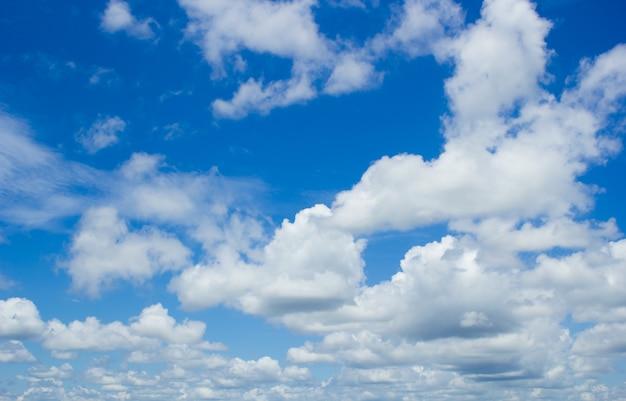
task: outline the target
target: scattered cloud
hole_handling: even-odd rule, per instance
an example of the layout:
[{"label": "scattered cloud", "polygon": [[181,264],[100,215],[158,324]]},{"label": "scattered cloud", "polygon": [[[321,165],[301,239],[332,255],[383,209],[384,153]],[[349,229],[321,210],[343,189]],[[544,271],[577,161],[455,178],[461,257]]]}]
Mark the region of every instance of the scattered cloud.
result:
[{"label": "scattered cloud", "polygon": [[127,280],[137,284],[141,284],[156,274],[166,271],[180,269],[189,262],[190,251],[175,238],[153,227],[148,226],[136,231],[130,231],[125,221],[119,218],[117,210],[111,207],[101,207],[87,210],[82,216],[77,233],[72,240],[69,251],[69,259],[58,264],[72,277],[72,285],[75,290],[83,292],[92,297],[99,297],[103,287],[108,288],[117,280]]},{"label": "scattered cloud", "polygon": [[126,122],[117,116],[112,117],[108,117],[95,121],[89,129],[79,131],[76,136],[76,140],[83,146],[88,153],[93,154],[103,149],[111,146],[115,144],[119,141],[118,134],[122,133],[126,127]]},{"label": "scattered cloud", "polygon": [[[443,147],[440,155],[429,160],[409,153],[383,157],[372,163],[354,187],[338,193],[330,206],[319,204],[302,210],[275,227],[255,208],[263,186],[256,181],[223,178],[215,168],[207,172],[182,172],[166,164],[165,156],[137,152],[110,172],[71,162],[37,141],[24,122],[0,113],[0,220],[36,227],[66,216],[79,218],[59,266],[71,279],[74,291],[95,299],[122,281],[140,285],[164,273],[183,310],[201,310],[221,305],[307,335],[310,341],[290,346],[282,363],[270,355],[245,359],[219,354],[227,345],[205,340],[215,322],[175,318],[162,303],[151,304],[126,321],[105,322],[94,315],[67,323],[55,317],[44,323],[34,302],[22,297],[0,301],[0,362],[35,363],[29,342],[39,342],[55,359],[71,360],[93,352],[121,351],[119,361],[93,362],[79,374],[90,385],[66,390],[79,375],[69,362],[58,366],[33,365],[22,378],[28,388],[14,399],[167,399],[331,400],[480,398],[485,399],[620,399],[625,397],[623,385],[610,388],[596,380],[626,354],[626,242],[614,219],[599,221],[589,217],[598,189],[579,180],[593,166],[604,163],[622,149],[610,126],[613,113],[623,111],[626,88],[626,46],[620,45],[582,63],[563,91],[553,94],[544,84],[552,53],[545,41],[551,26],[526,0],[487,0],[476,23],[463,27],[460,7],[451,1],[407,0],[395,10],[384,30],[360,45],[324,36],[316,25],[313,1],[221,0],[178,0],[189,16],[186,37],[199,45],[216,78],[249,73],[242,66],[249,54],[284,58],[292,63],[289,75],[283,78],[245,77],[230,100],[218,99],[211,105],[215,117],[236,119],[313,99],[321,94],[338,95],[378,86],[384,75],[378,64],[390,51],[412,58],[432,53],[438,62],[451,64],[453,73],[443,84],[450,112],[442,118]],[[389,277],[368,285],[365,252],[370,235],[425,228],[437,224],[447,227],[447,235],[409,247]],[[110,1],[101,28],[109,32],[124,31],[139,38],[154,37],[150,19],[137,21],[126,2]],[[117,116],[96,122],[78,138],[91,154],[116,143],[126,123]],[[338,367],[328,380],[318,381],[308,366]],[[336,6],[365,7],[365,2],[341,1]]]},{"label": "scattered cloud", "polygon": [[[433,45],[461,24],[460,7],[451,1],[437,2],[430,0],[417,0],[407,1],[402,9],[389,23],[388,32],[382,33],[363,44],[353,43],[349,40],[340,38],[333,40],[320,33],[312,9],[318,2],[307,0],[280,2],[261,0],[214,1],[210,4],[196,0],[178,0],[190,19],[186,29],[186,36],[202,48],[205,59],[213,69],[213,79],[222,78],[232,72],[240,74],[246,71],[239,67],[244,60],[242,54],[246,51],[262,56],[275,56],[292,62],[291,75],[283,79],[265,81],[258,77],[250,77],[242,82],[230,100],[218,99],[211,104],[215,118],[240,119],[252,113],[268,114],[272,109],[306,102],[317,97],[321,93],[336,95],[373,88],[381,83],[384,74],[376,70],[376,61],[389,52],[402,52],[413,56],[431,54]],[[363,2],[339,2],[337,6],[363,6]],[[236,60],[231,66],[230,60]]]},{"label": "scattered cloud", "polygon": [[112,33],[123,31],[131,36],[141,40],[152,39],[155,35],[154,29],[159,26],[153,18],[147,18],[142,20],[138,20],[131,14],[131,10],[129,4],[122,0],[109,0],[107,7],[101,17],[101,27],[105,32]]}]

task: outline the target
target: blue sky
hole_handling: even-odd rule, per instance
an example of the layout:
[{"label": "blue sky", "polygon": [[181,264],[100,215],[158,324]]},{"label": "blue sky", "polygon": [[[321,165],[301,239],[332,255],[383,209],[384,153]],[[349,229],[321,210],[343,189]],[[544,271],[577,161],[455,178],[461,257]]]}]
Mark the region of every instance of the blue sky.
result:
[{"label": "blue sky", "polygon": [[50,2],[35,0],[0,4],[0,400],[498,400],[509,399],[626,400],[626,251],[623,176],[626,166],[623,148],[626,84],[625,5],[610,0],[491,0],[481,1],[425,0],[131,0]]}]

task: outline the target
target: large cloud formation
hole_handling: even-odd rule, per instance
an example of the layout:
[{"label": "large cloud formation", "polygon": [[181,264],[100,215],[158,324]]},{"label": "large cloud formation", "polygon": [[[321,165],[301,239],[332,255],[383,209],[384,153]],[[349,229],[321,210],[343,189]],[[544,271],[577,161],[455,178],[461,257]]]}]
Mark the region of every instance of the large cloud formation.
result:
[{"label": "large cloud formation", "polygon": [[[598,189],[579,181],[591,166],[603,163],[622,149],[609,123],[613,113],[623,112],[626,89],[626,45],[619,45],[595,58],[585,59],[562,93],[550,93],[543,84],[551,54],[545,39],[551,26],[527,0],[486,0],[476,23],[462,27],[459,7],[450,1],[406,0],[382,32],[360,44],[341,45],[320,33],[312,11],[314,0],[275,2],[263,0],[212,1],[179,0],[189,18],[185,35],[199,45],[216,78],[245,70],[244,51],[281,57],[292,61],[291,77],[265,84],[253,76],[243,82],[231,100],[215,100],[212,111],[217,117],[238,118],[311,99],[320,93],[339,94],[370,87],[380,82],[375,63],[392,51],[413,57],[432,53],[440,63],[452,63],[454,71],[444,84],[450,112],[442,119],[445,147],[432,161],[411,153],[377,159],[351,189],[338,193],[331,205],[313,205],[271,231],[251,206],[232,199],[257,189],[255,182],[230,181],[213,172],[198,174],[165,171],[163,157],[138,153],[113,172],[101,172],[64,161],[59,155],[34,143],[15,120],[1,115],[0,127],[10,149],[33,157],[18,158],[0,148],[0,183],[23,196],[27,204],[9,203],[13,211],[43,205],[41,218],[22,221],[17,213],[0,218],[28,225],[43,224],[56,216],[46,202],[31,200],[53,194],[64,206],[56,217],[81,214],[66,260],[60,262],[77,292],[96,298],[122,279],[140,285],[158,274],[171,274],[168,287],[186,311],[223,306],[261,317],[313,339],[287,350],[285,366],[269,356],[248,360],[218,354],[225,346],[203,340],[207,324],[194,320],[176,321],[160,303],[147,307],[125,322],[103,323],[95,316],[65,324],[56,318],[44,323],[32,301],[17,297],[0,302],[0,336],[9,341],[0,345],[0,357],[5,363],[35,360],[23,341],[39,341],[59,359],[75,358],[77,352],[126,351],[123,367],[91,366],[83,376],[92,386],[66,390],[61,381],[72,375],[71,364],[29,372],[33,385],[18,399],[31,400],[42,394],[60,399],[248,399],[252,400],[485,399],[625,399],[625,386],[608,387],[599,379],[624,357],[626,332],[626,244],[614,220],[596,221],[587,218]],[[365,279],[367,239],[372,234],[414,229],[443,223],[450,231],[442,238],[410,247],[390,278],[368,285]],[[45,186],[14,186],[15,178],[38,176],[46,168],[52,180]],[[308,367],[321,364],[341,367],[330,379],[317,383]],[[75,187],[92,189],[99,196],[73,196]],[[156,363],[166,366],[157,373],[143,367]],[[77,173],[75,179],[60,173],[68,168]]]}]

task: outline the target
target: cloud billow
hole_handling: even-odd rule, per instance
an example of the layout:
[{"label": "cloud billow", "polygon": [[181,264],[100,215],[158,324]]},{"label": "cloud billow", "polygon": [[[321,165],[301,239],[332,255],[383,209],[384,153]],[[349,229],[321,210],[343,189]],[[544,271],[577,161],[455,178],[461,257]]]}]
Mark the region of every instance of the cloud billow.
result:
[{"label": "cloud billow", "polygon": [[[73,361],[78,355],[124,351],[120,366],[92,363],[80,377],[91,385],[66,391],[64,385],[32,385],[32,394],[54,394],[58,399],[81,400],[118,394],[137,399],[328,400],[403,399],[623,399],[624,385],[605,386],[600,378],[625,356],[626,345],[626,242],[615,219],[594,220],[591,215],[599,189],[581,180],[591,167],[604,164],[621,151],[621,141],[611,119],[623,111],[626,92],[626,44],[582,61],[560,94],[544,86],[553,52],[546,39],[553,24],[538,15],[533,4],[525,0],[485,0],[478,21],[463,25],[460,6],[450,1],[406,0],[395,8],[384,29],[360,44],[327,38],[315,20],[316,1],[218,0],[214,1],[178,0],[188,17],[184,36],[198,45],[216,80],[240,72],[244,77],[230,99],[216,99],[211,106],[214,117],[237,119],[308,101],[324,94],[339,96],[383,84],[379,63],[394,53],[410,58],[428,55],[453,68],[443,83],[448,109],[440,130],[445,139],[440,155],[429,160],[409,152],[376,159],[351,188],[336,193],[330,205],[315,204],[274,226],[260,209],[257,195],[268,190],[259,180],[227,178],[214,169],[204,172],[184,172],[167,165],[166,156],[136,152],[109,172],[65,160],[60,154],[34,141],[24,123],[0,113],[0,196],[8,201],[0,218],[12,224],[44,228],[67,215],[78,217],[64,255],[56,264],[71,280],[72,294],[92,300],[114,295],[118,283],[161,285],[178,301],[181,312],[155,302],[126,319],[109,320],[92,316],[77,319],[43,318],[32,300],[12,296],[0,304],[0,363],[34,362],[30,340],[38,342],[58,360]],[[198,315],[208,310],[253,316],[308,339],[285,347],[283,362],[270,355],[245,359],[224,353],[228,344],[208,340],[220,319],[200,321]],[[377,283],[367,283],[365,249],[374,235],[426,229],[435,225],[445,226],[445,236],[411,244],[400,260],[387,261],[394,271]],[[284,58],[292,63],[289,77],[272,81],[246,75],[243,59],[238,67],[228,64],[246,51]],[[102,30],[148,38],[126,2],[111,1],[103,17]],[[82,144],[93,153],[114,144],[126,123],[119,118],[84,131]],[[59,367],[31,369],[28,377],[62,381],[75,376],[69,361]],[[319,381],[312,372],[320,366],[337,368],[326,381]],[[334,6],[365,8],[365,1],[341,1]],[[196,312],[194,320],[174,317]]]}]

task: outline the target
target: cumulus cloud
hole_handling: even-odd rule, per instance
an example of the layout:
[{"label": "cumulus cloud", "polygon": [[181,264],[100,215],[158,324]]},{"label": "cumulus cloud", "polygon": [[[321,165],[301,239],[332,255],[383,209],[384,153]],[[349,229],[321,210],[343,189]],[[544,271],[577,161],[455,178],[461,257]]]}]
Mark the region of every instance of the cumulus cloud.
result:
[{"label": "cumulus cloud", "polygon": [[73,289],[86,293],[89,297],[99,297],[102,289],[110,286],[117,280],[127,280],[139,284],[159,273],[171,270],[179,270],[189,262],[190,251],[176,238],[153,227],[148,226],[136,231],[130,231],[125,221],[119,217],[115,208],[109,207],[101,207],[88,210],[81,218],[78,231],[71,242],[68,260],[59,264],[72,278]]},{"label": "cumulus cloud", "polygon": [[[591,210],[596,189],[578,181],[589,167],[607,160],[621,149],[621,144],[604,131],[610,114],[622,107],[626,69],[622,45],[594,59],[584,61],[572,84],[560,95],[551,94],[542,86],[551,52],[544,41],[552,24],[539,16],[530,2],[518,0],[486,0],[478,22],[449,37],[447,29],[458,25],[458,9],[452,3],[408,2],[388,29],[370,42],[371,49],[419,54],[432,51],[440,62],[454,62],[454,74],[444,83],[451,113],[443,118],[444,149],[439,157],[429,160],[407,153],[375,161],[353,188],[339,193],[330,208],[320,205],[298,212],[293,222],[285,221],[252,262],[226,247],[210,262],[186,269],[169,284],[185,308],[205,308],[221,303],[280,322],[292,329],[324,336],[322,340],[291,348],[287,356],[292,363],[334,363],[350,367],[334,380],[363,385],[386,383],[390,389],[410,377],[437,377],[440,384],[469,391],[487,381],[514,380],[543,389],[608,367],[611,359],[624,354],[622,337],[609,338],[611,332],[621,333],[624,311],[621,291],[624,263],[623,240],[614,220],[587,221],[584,214]],[[444,222],[455,235],[409,249],[399,266],[399,272],[373,286],[364,285],[362,253],[369,233],[412,229]],[[368,70],[369,57],[345,59],[345,76],[336,82],[344,86]],[[562,323],[568,319],[591,326],[577,334]],[[529,259],[519,257],[524,251],[534,256]]]},{"label": "cumulus cloud", "polygon": [[[305,102],[316,97],[321,93],[338,95],[375,87],[382,81],[383,73],[376,71],[376,61],[390,51],[408,54],[412,57],[431,53],[433,43],[447,35],[448,31],[459,25],[461,20],[459,7],[451,1],[439,2],[428,0],[414,0],[405,2],[404,6],[395,14],[386,31],[363,43],[356,43],[342,38],[330,39],[321,33],[314,17],[313,8],[318,2],[307,0],[294,0],[282,2],[259,0],[214,1],[210,3],[196,0],[178,0],[190,19],[185,32],[188,39],[193,41],[201,47],[205,58],[212,67],[214,78],[224,77],[230,73],[241,73],[242,55],[247,50],[262,57],[273,56],[291,61],[291,76],[266,82],[260,78],[250,77],[243,81],[230,99],[217,99],[212,103],[213,115],[218,118],[240,119],[251,113],[268,114],[272,109]],[[363,7],[363,2],[344,2],[333,4],[344,7],[352,6]]]},{"label": "cumulus cloud", "polygon": [[[588,78],[601,74],[618,77],[624,76],[620,47],[599,58],[598,70],[589,64],[579,78],[580,86],[564,94],[562,102],[539,88],[538,80],[543,76],[548,53],[543,40],[550,24],[539,17],[527,2],[490,1],[483,7],[483,18],[460,36],[449,48],[458,50],[454,54],[457,64],[455,75],[445,83],[453,114],[446,122],[445,134],[448,140],[441,155],[434,160],[424,160],[421,156],[408,154],[385,157],[374,163],[352,189],[338,194],[333,205],[334,219],[338,225],[356,231],[366,232],[384,229],[404,229],[452,220],[492,217],[505,219],[567,216],[574,210],[590,210],[592,190],[577,181],[590,165],[606,159],[620,149],[619,144],[602,136],[599,128],[606,123],[602,114],[581,106],[581,101],[570,100],[582,92]],[[593,103],[610,111],[621,94],[617,91],[604,100]],[[491,47],[510,49],[511,59],[499,57]],[[512,104],[517,104],[519,109],[514,115],[510,115]],[[605,79],[593,78],[600,83],[620,78]],[[508,64],[512,58],[518,59],[514,67]],[[513,69],[518,76],[510,76]]]},{"label": "cumulus cloud", "polygon": [[366,242],[355,240],[350,234],[323,225],[330,210],[322,204],[300,212],[293,223],[286,221],[276,230],[273,240],[261,250],[258,263],[249,263],[229,246],[221,247],[216,254],[217,258],[212,265],[199,265],[186,269],[171,281],[169,288],[176,293],[184,307],[193,309],[207,307],[223,303],[232,305],[246,312],[270,316],[294,313],[304,310],[315,310],[333,308],[352,299],[358,285],[364,278],[362,270],[363,262],[360,255]]},{"label": "cumulus cloud", "polygon": [[151,18],[147,18],[142,20],[138,20],[132,15],[130,7],[128,3],[122,0],[111,0],[107,3],[107,7],[101,17],[101,21],[100,28],[109,33],[113,33],[123,31],[129,35],[142,40],[154,38],[155,34],[153,29],[159,25]]},{"label": "cumulus cloud", "polygon": [[[369,53],[347,53],[319,33],[311,12],[314,2],[223,1],[207,2],[180,0],[191,19],[186,33],[201,46],[217,74],[228,73],[228,58],[248,50],[320,66],[268,84],[254,78],[244,82],[231,100],[213,103],[218,116],[238,118],[316,96],[320,90],[333,95],[357,90],[373,82],[376,58],[390,50],[412,55],[434,52],[439,61],[454,63],[454,74],[444,83],[451,111],[443,120],[444,147],[440,156],[429,161],[411,153],[385,157],[373,163],[354,187],[338,194],[330,207],[321,204],[301,211],[268,235],[259,216],[235,209],[216,172],[191,174],[168,171],[161,156],[138,153],[109,175],[119,184],[101,204],[86,210],[76,230],[65,267],[78,289],[94,297],[118,279],[140,283],[161,272],[175,272],[169,286],[185,309],[203,309],[221,304],[280,323],[289,329],[320,337],[288,350],[286,368],[271,357],[247,360],[208,353],[225,347],[202,340],[207,325],[198,321],[176,321],[161,304],[151,305],[127,322],[102,323],[96,316],[66,324],[54,318],[44,326],[32,301],[12,298],[0,304],[0,332],[5,338],[41,336],[43,345],[59,357],[73,357],[72,351],[130,350],[121,369],[91,366],[84,375],[103,392],[131,394],[139,399],[161,397],[241,399],[398,399],[414,397],[440,400],[477,394],[486,399],[624,398],[623,387],[607,388],[592,380],[624,357],[626,246],[615,221],[589,221],[596,189],[578,181],[592,165],[604,162],[621,148],[605,130],[610,114],[620,109],[626,90],[626,59],[623,45],[584,62],[563,94],[551,94],[541,85],[551,53],[544,40],[551,26],[525,0],[487,0],[478,21],[449,37],[448,29],[457,26],[459,9],[450,2],[406,1],[385,32],[369,41]],[[394,275],[373,285],[365,285],[364,254],[368,234],[424,227],[444,223],[452,234],[408,248]],[[42,168],[61,164],[55,154],[8,128],[9,147],[34,158],[21,160],[0,149],[0,173],[11,176],[21,166]],[[313,387],[311,372],[300,364],[342,365],[332,379]],[[200,248],[197,264],[191,265],[190,249],[163,227],[177,227]],[[5,353],[8,359],[30,360],[22,344],[12,340]],[[70,369],[31,371],[34,378],[62,379]],[[138,370],[134,364],[167,363],[158,375]],[[82,389],[76,396],[97,398],[101,395]],[[274,26],[256,18],[267,14]],[[43,386],[32,390],[33,397],[45,391]],[[506,387],[484,384],[506,381]],[[285,30],[299,34],[283,38]]]},{"label": "cumulus cloud", "polygon": [[93,123],[89,129],[80,131],[76,137],[77,141],[83,146],[88,153],[93,154],[103,149],[111,146],[117,143],[119,140],[118,134],[122,133],[126,127],[126,122],[119,117],[115,116],[99,120]]},{"label": "cumulus cloud", "polygon": [[186,320],[180,323],[170,316],[167,309],[160,304],[155,304],[144,309],[139,316],[132,319],[129,325],[116,321],[111,323],[103,324],[95,317],[89,317],[82,321],[74,321],[66,325],[57,319],[49,321],[43,335],[42,345],[50,350],[61,351],[85,350],[94,351],[127,350],[145,350],[158,349],[163,343],[180,344],[197,344],[201,347],[206,346],[201,343],[206,326],[203,322]]},{"label": "cumulus cloud", "polygon": [[38,309],[30,300],[23,298],[10,298],[6,300],[0,300],[0,337],[18,339],[33,337],[41,334],[44,328],[44,324],[40,317]]},{"label": "cumulus cloud", "polygon": [[140,335],[148,337],[158,338],[169,343],[196,343],[200,342],[204,334],[206,326],[204,323],[197,321],[186,321],[178,325],[173,317],[169,316],[168,311],[160,304],[156,304],[144,309],[135,321],[130,325],[130,329]]}]

